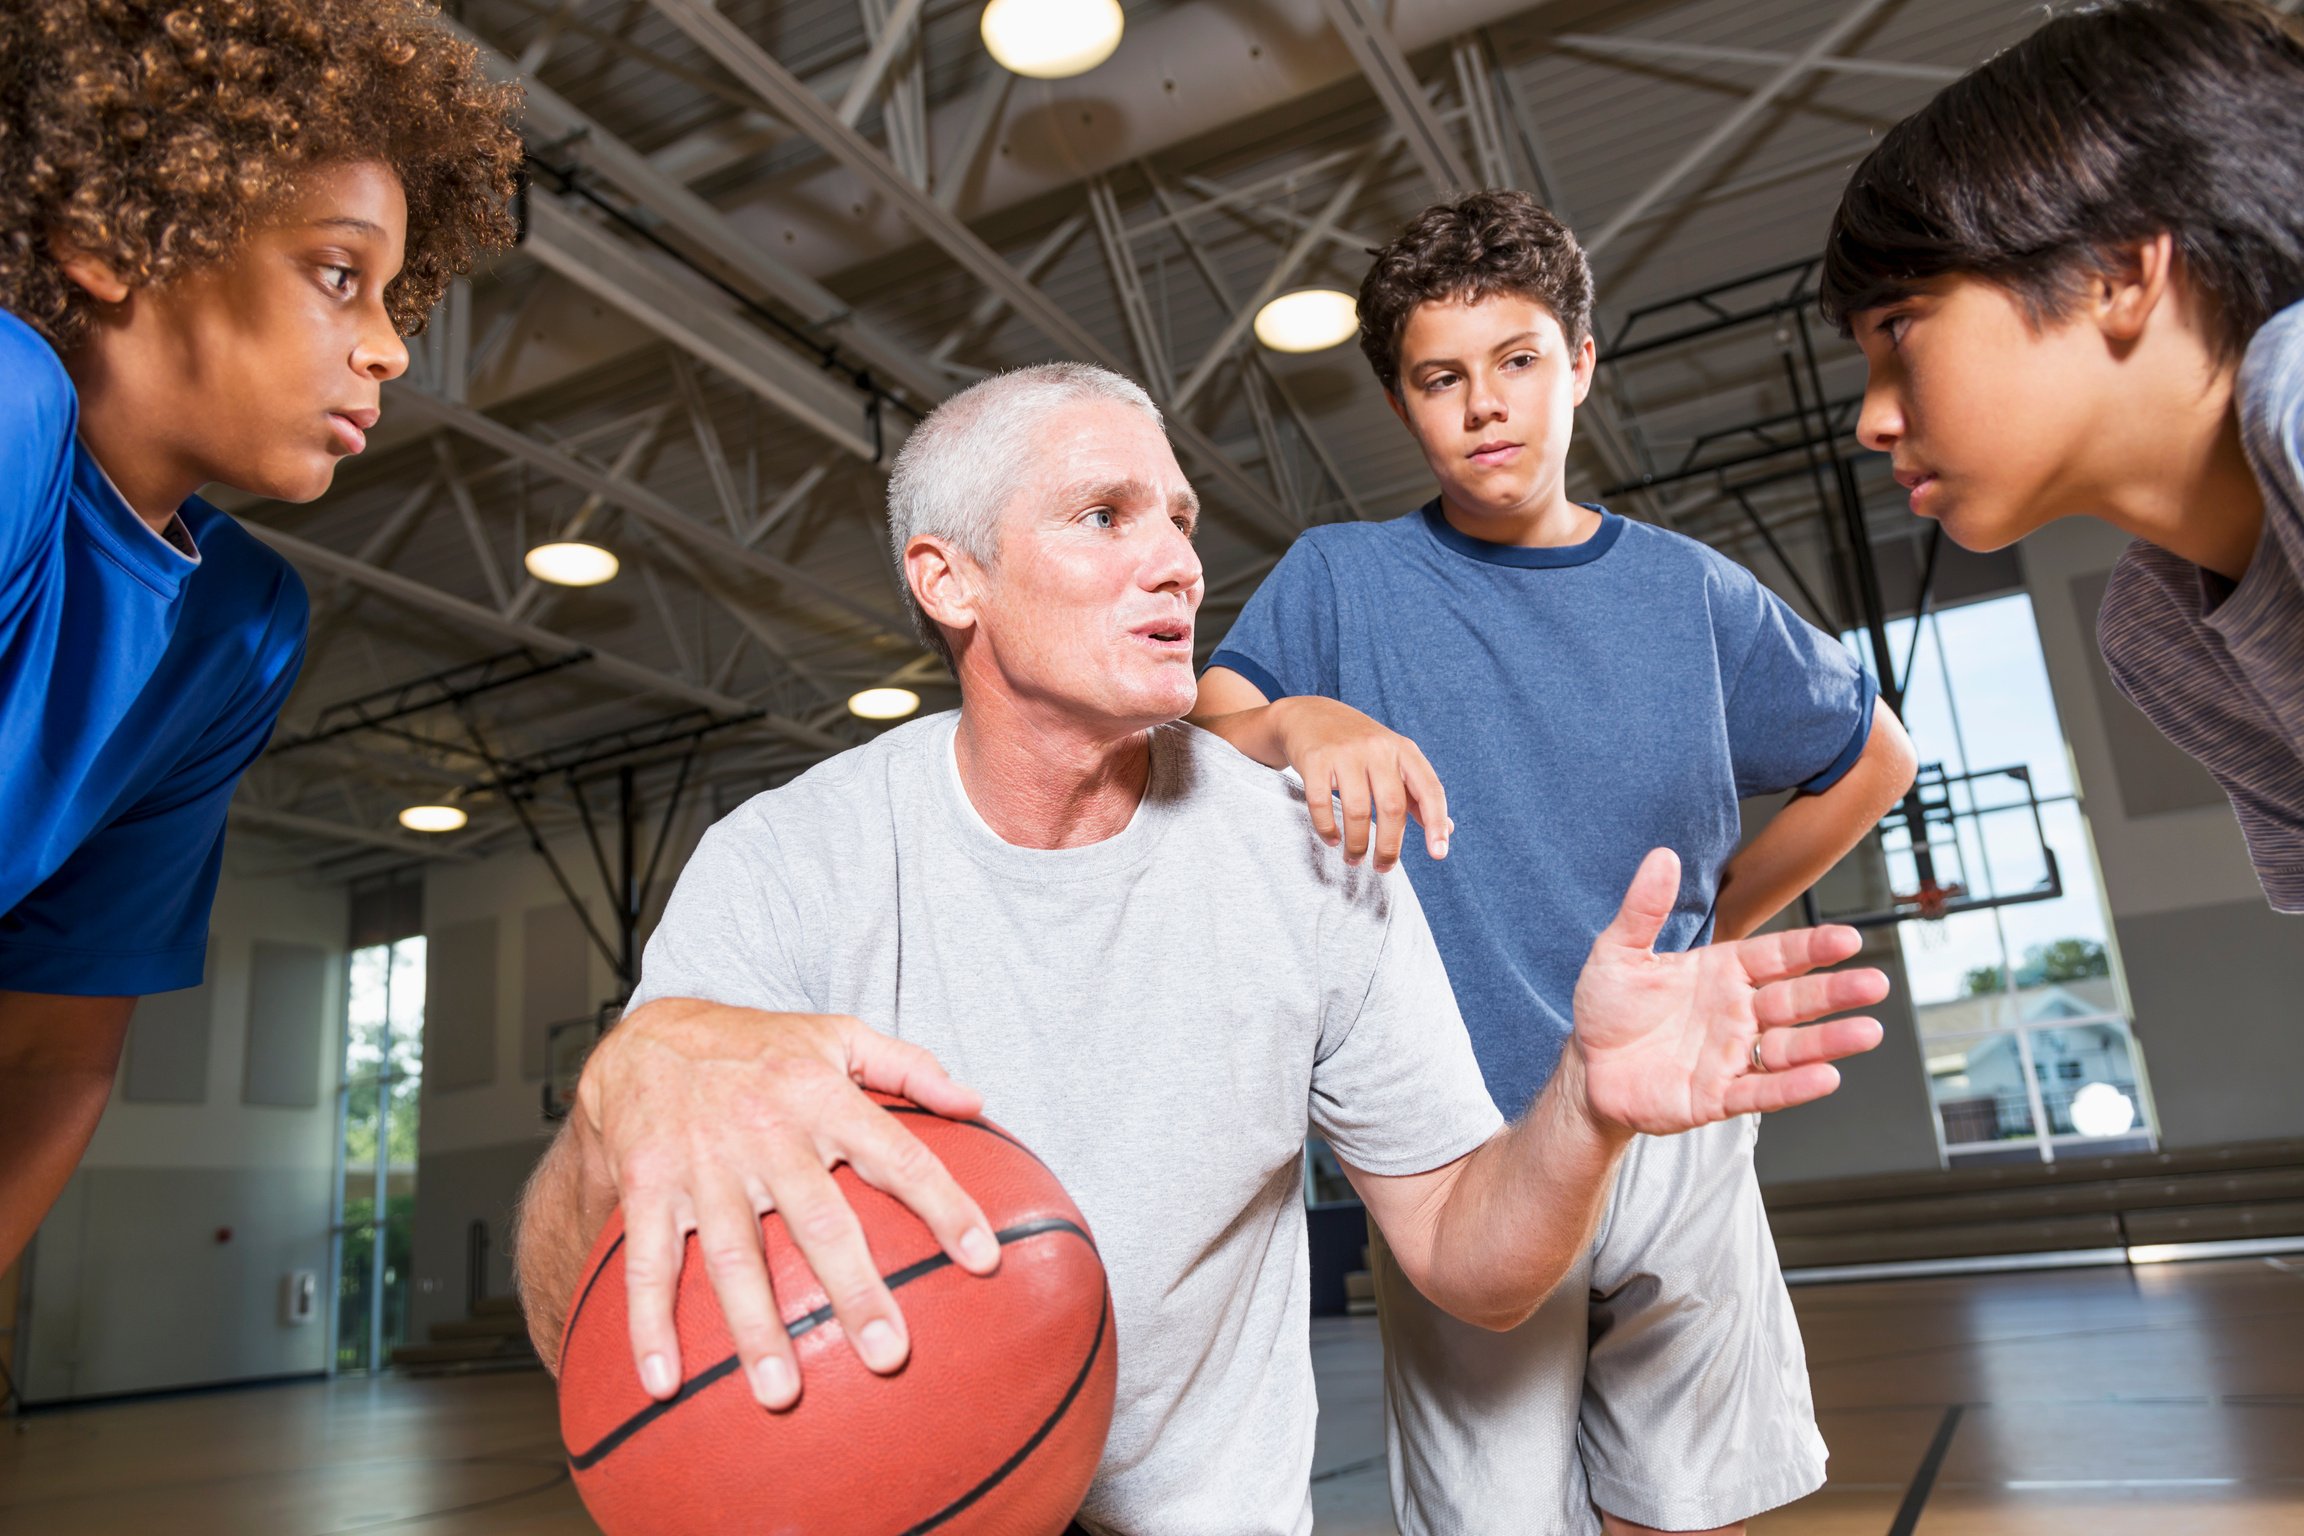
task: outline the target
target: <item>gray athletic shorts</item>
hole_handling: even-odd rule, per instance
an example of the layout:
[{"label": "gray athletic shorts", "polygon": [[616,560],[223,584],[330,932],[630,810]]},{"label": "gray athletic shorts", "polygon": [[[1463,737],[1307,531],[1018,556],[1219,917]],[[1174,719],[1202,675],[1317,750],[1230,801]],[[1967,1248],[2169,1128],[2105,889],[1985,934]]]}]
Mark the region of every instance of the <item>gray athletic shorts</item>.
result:
[{"label": "gray athletic shorts", "polygon": [[1588,1536],[1601,1530],[1597,1506],[1626,1520],[1667,1530],[1702,1530],[1749,1518],[1821,1487],[1827,1453],[1815,1423],[1802,1343],[1778,1265],[1752,1165],[1758,1120],[1748,1117],[1671,1138],[1638,1137],[1625,1157],[1592,1251],[1529,1321],[1505,1334],[1461,1322],[1435,1308],[1401,1274],[1372,1229],[1371,1258],[1384,1334],[1387,1444],[1394,1511],[1403,1536]]}]

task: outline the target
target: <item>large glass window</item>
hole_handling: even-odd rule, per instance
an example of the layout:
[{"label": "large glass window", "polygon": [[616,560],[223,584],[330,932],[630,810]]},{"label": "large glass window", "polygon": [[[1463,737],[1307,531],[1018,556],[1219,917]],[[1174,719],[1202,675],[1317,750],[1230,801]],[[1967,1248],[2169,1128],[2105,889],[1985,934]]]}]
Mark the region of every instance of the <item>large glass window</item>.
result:
[{"label": "large glass window", "polygon": [[[2028,596],[2016,594],[1952,609],[1888,626],[1898,664],[1911,657],[1903,715],[1923,763],[1940,765],[1949,817],[1930,837],[1936,880],[1973,898],[2039,897],[2049,879],[2051,854],[2062,894],[1897,924],[1943,1146],[1954,1163],[2015,1155],[2052,1160],[2060,1146],[2121,1151],[2153,1145],[2150,1104],[2088,833]],[[1888,882],[1900,894],[1917,891],[1922,875],[1907,832],[1893,826],[1884,841]]]},{"label": "large glass window", "polygon": [[389,1363],[392,1347],[406,1340],[411,1246],[417,1163],[426,944],[419,936],[353,950],[349,961],[346,1025],[339,1102],[343,1154],[339,1210],[334,1363],[337,1370],[373,1370]]}]

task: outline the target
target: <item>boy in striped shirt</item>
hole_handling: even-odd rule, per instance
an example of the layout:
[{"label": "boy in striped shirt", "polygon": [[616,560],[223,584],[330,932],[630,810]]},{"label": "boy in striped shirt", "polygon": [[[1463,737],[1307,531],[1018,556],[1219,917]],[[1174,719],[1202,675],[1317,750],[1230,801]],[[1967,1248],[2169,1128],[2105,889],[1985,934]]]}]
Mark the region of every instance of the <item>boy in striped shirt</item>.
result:
[{"label": "boy in striped shirt", "polygon": [[2113,680],[2165,735],[2208,768],[2231,798],[2262,886],[2275,910],[2304,913],[2304,26],[2253,0],[2129,0],[2060,17],[1949,87],[1889,133],[1854,174],[1831,225],[1822,285],[1823,310],[1857,339],[1871,368],[1858,437],[1893,458],[1914,510],[1971,550],[1998,550],[2058,517],[2095,516],[2137,538],[2112,575],[2099,617],[2099,639]]}]

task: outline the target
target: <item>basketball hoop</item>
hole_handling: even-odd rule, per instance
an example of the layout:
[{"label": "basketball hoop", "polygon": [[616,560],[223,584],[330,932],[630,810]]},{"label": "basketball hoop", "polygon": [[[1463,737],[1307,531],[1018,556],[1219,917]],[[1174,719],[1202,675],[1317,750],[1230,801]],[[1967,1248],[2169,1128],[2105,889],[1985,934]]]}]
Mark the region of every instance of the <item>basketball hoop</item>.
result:
[{"label": "basketball hoop", "polygon": [[1931,880],[1922,882],[1916,891],[1895,893],[1894,899],[1899,909],[1911,909],[1906,915],[1929,922],[1938,922],[1946,916],[1948,904],[1966,894],[1966,887],[1960,882],[1939,883]]}]

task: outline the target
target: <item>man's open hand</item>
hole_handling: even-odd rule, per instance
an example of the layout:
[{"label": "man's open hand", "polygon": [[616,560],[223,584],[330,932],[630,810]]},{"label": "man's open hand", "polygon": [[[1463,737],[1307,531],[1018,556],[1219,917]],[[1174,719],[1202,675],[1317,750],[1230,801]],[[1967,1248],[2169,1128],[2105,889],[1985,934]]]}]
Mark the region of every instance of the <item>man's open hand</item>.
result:
[{"label": "man's open hand", "polygon": [[1853,956],[1861,946],[1857,931],[1841,925],[1798,930],[1660,955],[1652,947],[1674,905],[1680,861],[1667,849],[1656,849],[1642,862],[1618,914],[1596,941],[1574,991],[1575,1045],[1582,1058],[1588,1106],[1598,1121],[1640,1133],[1672,1134],[1741,1114],[1776,1110],[1824,1097],[1840,1083],[1834,1060],[1875,1048],[1883,1036],[1878,1021],[1861,1017],[1809,1022],[1843,1010],[1877,1003],[1887,995],[1888,979],[1875,968],[1808,975]]},{"label": "man's open hand", "polygon": [[638,1009],[604,1039],[583,1071],[571,1120],[586,1189],[611,1196],[623,1209],[631,1345],[641,1381],[652,1398],[670,1398],[683,1380],[673,1308],[687,1235],[694,1233],[755,1399],[771,1409],[789,1407],[801,1392],[796,1360],[770,1288],[759,1217],[775,1209],[820,1282],[845,1336],[869,1368],[884,1373],[899,1369],[909,1353],[905,1322],[868,1252],[858,1220],[829,1173],[838,1162],[916,1211],[954,1262],[979,1275],[998,1267],[999,1247],[981,1211],[927,1148],[861,1090],[900,1094],[940,1114],[971,1118],[983,1107],[977,1095],[953,1082],[925,1049],[877,1034],[853,1018],[758,1011],[668,998]]}]

